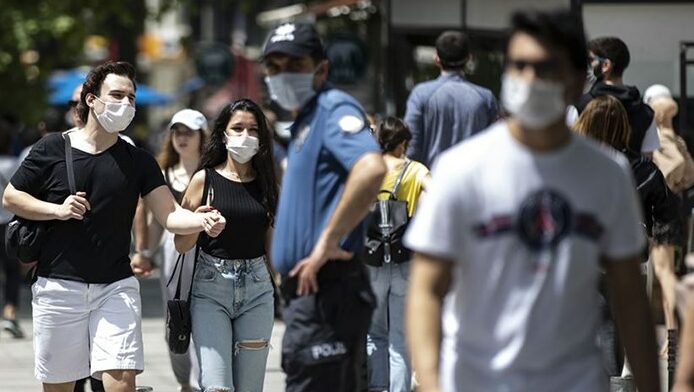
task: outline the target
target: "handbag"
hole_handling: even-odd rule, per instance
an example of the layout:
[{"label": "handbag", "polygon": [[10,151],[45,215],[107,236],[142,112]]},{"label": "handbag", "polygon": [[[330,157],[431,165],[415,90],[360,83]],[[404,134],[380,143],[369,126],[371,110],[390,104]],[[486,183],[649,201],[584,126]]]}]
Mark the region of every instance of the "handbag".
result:
[{"label": "handbag", "polygon": [[[166,338],[169,349],[172,353],[178,354],[182,354],[187,352],[190,342],[190,338],[192,330],[192,324],[190,310],[190,299],[192,288],[192,279],[188,294],[187,299],[181,299],[181,280],[185,261],[184,254],[179,255],[173,269],[174,273],[168,281],[167,288],[175,276],[176,268],[180,265],[177,286],[174,298],[167,301],[166,334]],[[199,247],[196,247],[195,260],[197,260]]]},{"label": "handbag", "polygon": [[[22,263],[31,263],[37,261],[44,243],[50,222],[48,221],[39,221],[26,219],[15,215],[7,225],[5,236],[5,248],[8,256],[19,259]],[[72,195],[76,194],[76,189],[72,153],[71,142],[68,133],[73,131],[69,131],[62,134],[65,141],[65,157],[67,170],[69,190]]]},{"label": "handbag", "polygon": [[[166,332],[166,339],[169,349],[172,353],[179,354],[186,353],[189,347],[192,330],[192,323],[190,309],[190,300],[192,291],[193,277],[191,279],[187,297],[186,299],[181,299],[181,286],[183,269],[185,261],[184,254],[179,253],[179,255],[173,269],[174,272],[167,283],[167,288],[175,276],[177,267],[179,268],[177,285],[175,294],[173,299],[167,301]],[[212,195],[212,191],[209,187],[209,173],[206,172],[205,182],[203,190],[203,197],[200,204],[202,205],[205,200],[205,196],[207,192],[207,200],[211,200]],[[196,244],[193,269],[193,276],[194,276],[199,254],[200,246]]]},{"label": "handbag", "polygon": [[407,160],[391,191],[382,190],[378,193],[388,193],[389,197],[385,200],[379,200],[373,203],[367,217],[366,237],[362,256],[365,263],[374,266],[381,266],[385,263],[395,262],[400,263],[409,261],[411,252],[403,245],[403,237],[410,220],[407,209],[407,201],[397,199],[396,195],[402,180],[411,162]]}]

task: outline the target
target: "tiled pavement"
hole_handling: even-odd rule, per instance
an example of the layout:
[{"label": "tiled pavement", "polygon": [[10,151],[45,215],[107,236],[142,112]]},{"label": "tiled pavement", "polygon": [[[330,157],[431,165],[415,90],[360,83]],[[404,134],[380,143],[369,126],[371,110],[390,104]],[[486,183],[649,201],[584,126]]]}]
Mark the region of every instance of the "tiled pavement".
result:
[{"label": "tiled pavement", "polygon": [[[151,278],[141,281],[141,289],[143,304],[143,330],[145,353],[145,371],[137,379],[137,384],[152,386],[155,392],[176,392],[178,387],[171,369],[164,334],[163,308],[161,302],[158,278]],[[20,322],[28,337],[20,340],[12,339],[10,335],[5,332],[0,333],[0,392],[33,392],[42,390],[40,384],[33,376],[33,353],[31,337],[30,298],[31,294],[28,287],[23,287],[22,294],[22,304],[20,312]],[[265,391],[272,392],[279,392],[284,391],[284,375],[280,367],[280,355],[281,339],[284,329],[282,322],[276,322],[274,326],[269,357],[266,370],[265,385]]]},{"label": "tiled pavement", "polygon": [[[177,392],[177,385],[170,367],[164,335],[163,310],[160,297],[159,283],[157,277],[141,280],[141,291],[143,302],[143,331],[145,346],[145,371],[137,379],[138,385],[145,385],[152,386],[155,392]],[[30,338],[19,340],[12,339],[6,332],[0,332],[0,392],[19,392],[40,391],[40,383],[33,377],[33,357],[32,342]],[[266,369],[265,386],[264,390],[268,392],[284,392],[284,375],[280,367],[280,356],[281,338],[284,331],[284,325],[280,322],[276,322],[274,326],[269,357]],[[28,287],[23,287],[20,314],[20,322],[28,336],[31,336],[30,299],[31,294]],[[661,375],[666,377],[665,368],[665,362],[661,360]]]}]

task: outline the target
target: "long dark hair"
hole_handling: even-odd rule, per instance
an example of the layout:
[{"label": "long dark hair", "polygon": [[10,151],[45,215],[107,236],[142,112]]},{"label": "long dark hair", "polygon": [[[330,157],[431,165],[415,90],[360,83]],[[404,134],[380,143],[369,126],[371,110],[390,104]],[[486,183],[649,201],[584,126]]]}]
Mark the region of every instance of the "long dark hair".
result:
[{"label": "long dark hair", "polygon": [[278,201],[279,188],[275,170],[272,139],[267,120],[261,108],[254,101],[247,99],[240,99],[224,107],[215,121],[214,127],[202,154],[200,164],[200,169],[213,168],[222,164],[229,158],[226,146],[225,130],[233,114],[239,110],[253,114],[258,125],[259,151],[251,160],[252,167],[256,172],[263,196],[263,204],[267,211],[270,225],[274,225],[274,219]]}]

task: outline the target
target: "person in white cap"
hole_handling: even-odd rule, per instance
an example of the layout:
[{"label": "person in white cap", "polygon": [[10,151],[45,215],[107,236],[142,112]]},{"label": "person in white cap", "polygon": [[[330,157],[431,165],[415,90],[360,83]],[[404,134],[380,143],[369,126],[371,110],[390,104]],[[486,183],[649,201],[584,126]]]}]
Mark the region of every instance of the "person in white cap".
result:
[{"label": "person in white cap", "polygon": [[[199,166],[201,154],[207,137],[208,123],[204,115],[198,111],[190,109],[183,109],[174,114],[168,126],[170,132],[166,135],[157,159],[163,173],[167,185],[179,204],[191,178]],[[161,249],[159,266],[161,270],[160,282],[163,304],[166,308],[167,301],[173,299],[177,285],[167,285],[175,271],[174,267],[178,254],[174,246],[172,232],[166,231],[153,219],[146,218],[148,223],[146,232],[136,232],[136,253],[133,258],[136,274],[146,276],[150,274],[153,267],[152,260],[157,249]],[[180,391],[191,391],[197,384],[198,371],[193,349],[183,354],[169,353],[173,372],[180,386]],[[193,252],[188,252],[185,256],[181,287],[183,288],[182,296],[186,296],[193,270]],[[146,209],[140,209],[137,214],[147,214]]]}]

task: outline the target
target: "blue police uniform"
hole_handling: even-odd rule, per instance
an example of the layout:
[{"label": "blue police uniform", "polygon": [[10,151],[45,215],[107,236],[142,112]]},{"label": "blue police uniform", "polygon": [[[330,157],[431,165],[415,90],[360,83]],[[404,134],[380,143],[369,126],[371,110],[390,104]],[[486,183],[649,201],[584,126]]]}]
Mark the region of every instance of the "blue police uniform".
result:
[{"label": "blue police uniform", "polygon": [[[339,90],[327,86],[304,107],[291,128],[291,139],[288,149],[288,166],[284,175],[273,238],[272,253],[273,265],[282,275],[286,275],[299,261],[309,255],[334,211],[341,196],[348,175],[352,167],[360,157],[369,152],[380,152],[379,146],[368,130],[369,126],[361,106],[354,98]],[[363,225],[358,225],[341,243],[343,249],[353,252],[359,252],[363,246]]]},{"label": "blue police uniform", "polygon": [[[286,392],[307,392],[327,390],[338,392],[361,390],[360,386],[366,379],[364,374],[366,337],[375,301],[364,266],[357,257],[350,261],[328,261],[318,272],[319,293],[310,295],[296,296],[297,278],[287,278],[288,272],[302,259],[309,256],[333,213],[342,195],[347,178],[354,164],[365,154],[381,150],[368,130],[367,120],[358,102],[343,92],[326,86],[302,110],[291,129],[292,138],[288,148],[288,166],[284,176],[273,239],[272,257],[275,267],[283,276],[282,291],[285,301],[284,321],[286,328],[282,345],[282,367],[286,374]],[[363,245],[363,225],[358,225],[341,242],[341,247],[358,255]]]}]

